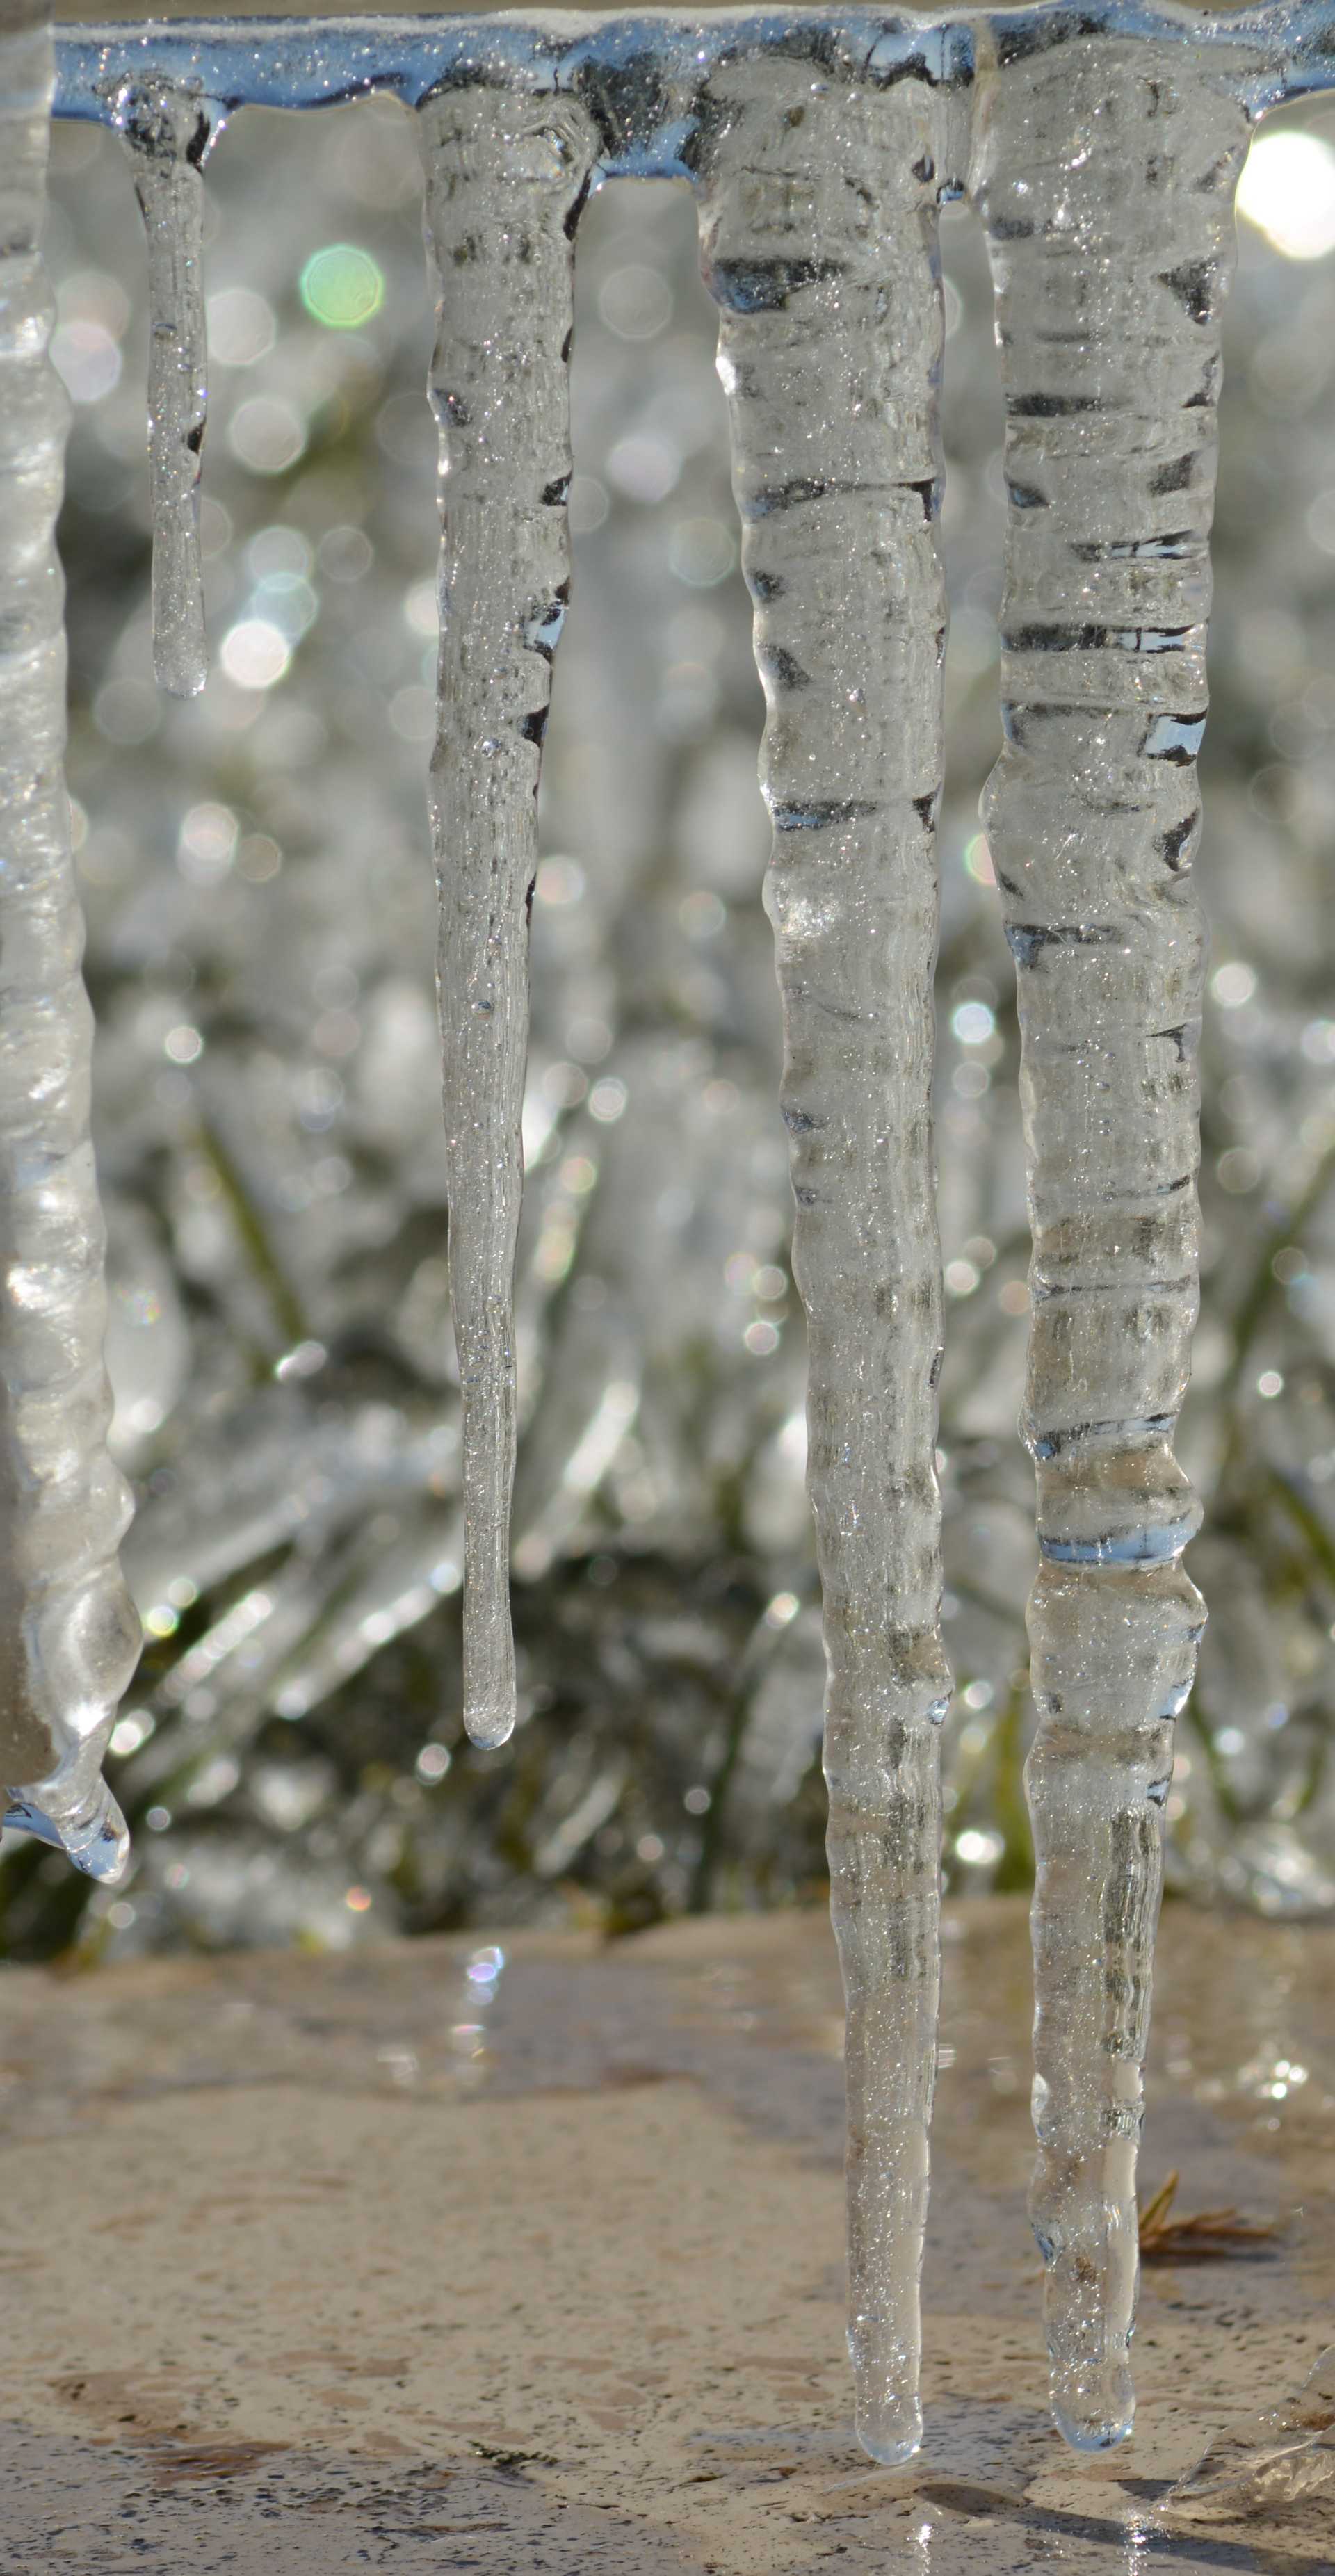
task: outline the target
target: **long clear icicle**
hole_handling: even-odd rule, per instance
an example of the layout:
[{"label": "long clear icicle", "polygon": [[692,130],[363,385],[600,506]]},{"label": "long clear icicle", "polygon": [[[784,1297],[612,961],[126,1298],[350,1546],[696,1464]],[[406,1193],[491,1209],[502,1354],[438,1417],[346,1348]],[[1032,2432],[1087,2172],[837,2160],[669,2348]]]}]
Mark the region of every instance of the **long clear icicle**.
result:
[{"label": "long clear icicle", "polygon": [[939,1501],[935,1471],[941,1296],[930,1100],[938,901],[934,836],[941,783],[945,601],[936,525],[941,476],[937,400],[942,345],[933,104],[927,87],[907,81],[883,94],[795,76],[791,63],[743,61],[714,76],[699,185],[705,279],[721,309],[719,368],[729,402],[743,550],[768,711],[762,768],[776,835],[765,900],[775,929],[785,1028],[783,1092],[796,1204],[794,1266],[809,1321],[809,1481],[824,1591],[831,1901],[847,1998],[849,2330],[859,2437],[871,2456],[892,2463],[919,2445],[919,2303],[939,1985],[939,1725],[951,1687],[940,1644]]},{"label": "long clear icicle", "polygon": [[1204,933],[1188,875],[1200,828],[1195,756],[1203,729],[1221,304],[1232,263],[1231,192],[1246,141],[1243,111],[1207,62],[1147,39],[1080,38],[1049,54],[1020,32],[983,102],[977,196],[988,227],[1007,412],[1008,525],[1003,627],[1004,748],[983,805],[1018,981],[1034,1257],[1024,1436],[1036,1462],[1041,1566],[1029,1615],[1038,1732],[1026,1773],[1036,1848],[1034,2121],[1039,2149],[1030,2210],[1043,2258],[1054,2414],[1068,2441],[1088,2449],[1124,2439],[1134,2416],[1128,2358],[1139,2274],[1135,2174],[1173,1723],[1191,1684],[1204,1604],[1178,1562],[1200,1513],[1171,1449],[1197,1307],[1198,1048]]},{"label": "long clear icicle", "polygon": [[0,1522],[0,1769],[9,1797],[7,1820],[61,1847],[91,1876],[118,1876],[126,1851],[125,1825],[100,1776],[116,1703],[136,1665],[142,1630],[116,1561],[130,1513],[129,1491],[105,1449],[110,1403],[102,1356],[104,1234],[89,1136],[91,1015],[80,972],[84,930],[74,882],[62,765],[65,739],[63,588],[53,537],[62,491],[68,401],[49,359],[53,304],[38,248],[43,213],[53,67],[49,28],[22,0],[0,0],[0,666]]},{"label": "long clear icicle", "polygon": [[594,145],[582,110],[570,98],[478,88],[448,92],[419,110],[418,129],[426,167],[426,227],[438,299],[438,333],[428,389],[440,432],[441,510],[439,709],[430,798],[440,910],[438,969],[448,1170],[450,1285],[462,1390],[465,1535],[464,1697],[467,1731],[485,1746],[504,1742],[515,1721],[515,1666],[508,1597],[510,1508],[516,1440],[513,1268],[522,1181],[520,1130],[527,1039],[529,916],[537,864],[536,795],[555,650],[569,594],[570,560],[566,505],[570,473],[568,366],[573,316],[573,234],[588,185]]},{"label": "long clear icicle", "polygon": [[131,157],[147,242],[150,339],[148,409],[153,538],[152,602],[155,673],[160,686],[178,697],[198,694],[207,679],[198,490],[207,405],[207,359],[203,283],[203,165],[221,122],[195,94],[156,77],[123,85],[116,98],[116,120]]}]

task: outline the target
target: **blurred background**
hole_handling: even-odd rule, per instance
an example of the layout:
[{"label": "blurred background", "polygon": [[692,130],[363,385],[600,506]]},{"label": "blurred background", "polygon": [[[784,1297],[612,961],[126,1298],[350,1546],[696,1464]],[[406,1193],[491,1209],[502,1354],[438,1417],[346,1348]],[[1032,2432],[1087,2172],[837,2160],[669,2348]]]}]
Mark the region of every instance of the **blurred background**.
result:
[{"label": "blurred background", "polygon": [[[684,188],[612,184],[580,228],[574,389],[576,597],[559,658],[544,778],[519,1298],[523,1411],[514,1554],[522,1723],[500,1753],[470,1749],[459,1720],[458,1404],[451,1345],[424,782],[433,718],[436,514],[418,163],[405,113],[378,102],[318,117],[241,114],[209,164],[207,254],[212,386],[202,519],[215,671],[199,702],[162,701],[151,682],[143,248],[124,147],[100,130],[56,127],[47,250],[59,301],[55,356],[75,404],[62,544],[69,585],[72,798],[97,1023],[97,1146],[109,1223],[114,1444],[138,1497],[126,1564],[145,1620],[145,1658],[114,1735],[111,1777],[135,1829],[130,1879],[103,1892],[21,1837],[0,1845],[0,1949],[20,1960],[277,1942],[325,1947],[455,1926],[579,1922],[622,1933],[684,1909],[815,1902],[824,1894],[820,1620],[803,1480],[804,1327],[790,1279],[777,998],[760,892],[769,834],[755,776],[760,723],[708,306]],[[1270,120],[1248,166],[1229,319],[1202,888],[1214,928],[1204,1055],[1204,1306],[1180,1450],[1209,1507],[1190,1565],[1212,1614],[1167,1811],[1170,1887],[1279,1914],[1335,1910],[1335,907],[1329,899],[1335,718],[1335,109]],[[1030,1468],[1015,1439],[1028,1305],[1013,985],[976,798],[996,751],[1002,434],[985,260],[969,219],[945,216],[949,773],[943,821],[938,1122],[949,1350],[942,1397],[947,1643],[958,1685],[945,1732],[948,1885],[1023,1887],[1031,1869],[1020,1773],[1031,1721],[1022,1608],[1034,1566]]]}]

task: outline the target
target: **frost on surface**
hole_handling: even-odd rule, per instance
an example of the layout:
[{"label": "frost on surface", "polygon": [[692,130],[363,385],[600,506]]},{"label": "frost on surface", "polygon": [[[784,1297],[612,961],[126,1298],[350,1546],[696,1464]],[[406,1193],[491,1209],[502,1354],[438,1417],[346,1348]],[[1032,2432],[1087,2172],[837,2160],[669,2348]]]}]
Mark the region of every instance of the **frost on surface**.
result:
[{"label": "frost on surface", "polygon": [[1026,1772],[1036,1851],[1034,2112],[1039,2154],[1030,2208],[1044,2261],[1054,2411],[1066,2437],[1083,2448],[1118,2442],[1131,2428],[1133,2401],[1127,2358],[1137,2284],[1135,2173],[1173,1723],[1191,1684],[1204,1604],[1178,1562],[1200,1513],[1171,1449],[1197,1307],[1198,1054],[1204,935],[1189,876],[1200,824],[1194,757],[1203,731],[1221,306],[1232,260],[1232,189],[1246,144],[1245,112],[1207,65],[1146,41],[1083,39],[1046,54],[1018,45],[983,106],[977,197],[989,233],[1007,414],[1008,530],[1002,624],[1004,749],[985,796],[985,820],[1019,986],[1033,1253],[1025,1438],[1036,1463],[1041,1566],[1029,1612],[1038,1734]]},{"label": "frost on surface", "polygon": [[705,279],[721,310],[719,368],[730,404],[735,480],[767,713],[763,774],[776,837],[765,899],[775,932],[786,1041],[782,1097],[796,1202],[793,1263],[809,1326],[808,1471],[824,1594],[827,1676],[825,1754],[832,1903],[847,1996],[850,2339],[860,2439],[875,2458],[902,2460],[919,2444],[919,2301],[939,1983],[939,1723],[950,1689],[940,1641],[939,1503],[934,1466],[942,1310],[930,1111],[945,598],[936,526],[941,468],[936,409],[942,338],[933,103],[927,85],[903,81],[886,96],[822,82],[768,59],[718,73],[699,185]]},{"label": "frost on surface", "polygon": [[1220,2520],[1280,2510],[1335,2482],[1335,2345],[1319,2355],[1296,2395],[1215,2439],[1195,2467],[1177,2482],[1163,2501],[1171,2510],[1202,2520]]},{"label": "frost on surface", "polygon": [[124,84],[116,98],[116,120],[131,157],[147,239],[150,323],[148,413],[153,529],[152,611],[155,670],[160,686],[179,697],[198,694],[207,676],[199,528],[199,478],[207,405],[207,353],[202,281],[203,163],[217,131],[200,99],[165,80],[151,78]]},{"label": "frost on surface", "polygon": [[62,1847],[91,1876],[117,1876],[125,1858],[125,1826],[99,1775],[117,1700],[137,1662],[141,1631],[115,1556],[129,1517],[129,1494],[104,1445],[110,1404],[102,1357],[104,1233],[89,1139],[91,1016],[81,976],[83,925],[74,885],[62,764],[65,740],[63,589],[53,541],[62,488],[67,399],[48,358],[52,311],[38,244],[44,201],[52,65],[49,32],[29,11],[0,6],[0,627],[7,647],[0,657],[0,1216],[3,1299],[0,1320],[0,1508],[6,1538],[0,1572],[0,1759],[10,1821]]},{"label": "frost on surface", "polygon": [[571,470],[568,393],[574,228],[588,188],[592,148],[582,111],[567,99],[483,89],[447,92],[418,113],[427,177],[427,234],[438,298],[438,329],[428,388],[440,435],[442,533],[437,731],[429,794],[440,909],[438,964],[450,1226],[450,1288],[462,1388],[465,1539],[464,1708],[469,1735],[486,1746],[504,1742],[515,1724],[515,1666],[509,1607],[509,1516],[517,1436],[513,1272],[522,1180],[521,1120],[528,1025],[529,916],[537,868],[536,795],[555,651],[569,594],[570,558],[566,505]]}]

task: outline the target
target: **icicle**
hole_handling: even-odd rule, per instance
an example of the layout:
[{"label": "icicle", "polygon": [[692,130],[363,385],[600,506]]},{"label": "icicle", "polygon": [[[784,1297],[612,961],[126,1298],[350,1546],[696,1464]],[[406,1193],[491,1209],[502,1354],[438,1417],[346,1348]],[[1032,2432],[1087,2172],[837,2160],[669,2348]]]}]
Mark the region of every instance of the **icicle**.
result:
[{"label": "icicle", "polygon": [[89,1142],[91,1016],[81,977],[82,925],[74,884],[62,763],[65,735],[63,590],[54,544],[69,406],[49,358],[52,302],[37,247],[43,215],[52,58],[49,30],[35,11],[6,0],[0,15],[0,169],[5,208],[0,246],[0,612],[0,1126],[0,1526],[0,1769],[11,1803],[5,1820],[60,1846],[93,1877],[119,1876],[127,1849],[124,1824],[99,1775],[117,1700],[136,1664],[142,1633],[115,1559],[129,1515],[129,1491],[105,1451],[109,1398],[102,1360],[104,1235]]},{"label": "icicle", "polygon": [[1030,2209],[1044,2261],[1054,2411],[1066,2439],[1084,2449],[1120,2442],[1134,2416],[1127,2356],[1137,2285],[1136,2161],[1172,1727],[1192,1678],[1204,1607],[1178,1561],[1200,1514],[1171,1448],[1197,1306],[1198,1047],[1204,938],[1188,875],[1200,822],[1194,759],[1203,728],[1221,306],[1232,257],[1231,191],[1245,145],[1244,112],[1200,58],[1137,34],[1133,42],[1087,39],[1050,53],[1017,43],[986,99],[977,195],[988,226],[1007,411],[1008,534],[1003,626],[1004,749],[983,805],[1018,980],[1034,1258],[1025,1437],[1037,1464],[1041,1566],[1029,1619],[1039,1729],[1026,1774],[1036,1844],[1034,2117],[1039,2151]]},{"label": "icicle", "polygon": [[152,604],[155,671],[160,687],[180,697],[198,695],[207,677],[199,530],[199,477],[207,407],[207,354],[202,284],[203,164],[221,126],[222,117],[196,94],[155,78],[125,83],[115,98],[116,122],[129,150],[147,238],[150,330],[148,410],[153,530]]},{"label": "icicle", "polygon": [[440,908],[438,968],[448,1166],[451,1295],[462,1385],[465,1527],[464,1694],[467,1731],[481,1745],[503,1743],[515,1724],[515,1670],[508,1601],[509,1514],[515,1455],[515,1382],[512,1277],[522,1178],[520,1127],[527,1035],[529,914],[536,870],[536,795],[554,652],[568,600],[570,564],[566,503],[570,472],[568,384],[574,230],[589,184],[593,145],[582,111],[567,97],[450,90],[421,109],[418,129],[427,171],[427,234],[438,298],[438,334],[428,390],[440,431],[442,527],[438,731],[431,769],[431,808]]},{"label": "icicle", "polygon": [[930,1105],[938,903],[934,834],[941,783],[944,590],[936,527],[941,468],[936,405],[942,341],[932,96],[908,80],[883,95],[793,79],[793,65],[771,59],[732,65],[713,80],[700,187],[705,279],[721,309],[719,369],[730,403],[736,489],[768,712],[763,770],[776,835],[767,892],[783,998],[786,1053],[782,1098],[796,1202],[794,1267],[809,1318],[809,1478],[824,1591],[832,1908],[846,1988],[850,2322],[859,2439],[875,2459],[902,2460],[919,2445],[919,2303],[939,1982],[939,1726],[951,1687],[939,1640],[939,1501],[934,1467],[942,1306]]}]

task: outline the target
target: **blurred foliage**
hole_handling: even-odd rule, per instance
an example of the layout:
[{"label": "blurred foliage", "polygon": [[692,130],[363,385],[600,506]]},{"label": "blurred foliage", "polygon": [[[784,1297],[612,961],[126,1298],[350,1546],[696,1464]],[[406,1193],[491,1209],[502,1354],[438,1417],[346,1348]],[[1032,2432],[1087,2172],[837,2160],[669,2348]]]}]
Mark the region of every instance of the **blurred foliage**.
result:
[{"label": "blurred foliage", "polygon": [[[818,1604],[802,1477],[802,1322],[785,1267],[790,1208],[777,1091],[779,1020],[760,890],[769,834],[754,777],[761,713],[737,560],[722,407],[686,192],[618,185],[593,200],[581,229],[574,385],[576,597],[558,667],[544,784],[519,1308],[524,1416],[514,1542],[523,1724],[500,1754],[469,1749],[458,1721],[459,1509],[424,795],[434,672],[435,478],[417,164],[401,111],[378,103],[317,118],[239,117],[210,164],[211,409],[203,517],[215,672],[200,702],[164,705],[151,686],[141,243],[120,145],[88,129],[57,129],[49,245],[75,420],[62,542],[70,590],[71,784],[99,1034],[97,1139],[109,1218],[115,1440],[139,1499],[127,1563],[146,1622],[145,1662],[117,1730],[113,1779],[136,1832],[130,1882],[103,1893],[15,1836],[0,1854],[0,1942],[12,1958],[287,1940],[326,1944],[467,1923],[582,1919],[625,1930],[687,1906],[791,1903],[824,1887]],[[1171,1884],[1284,1912],[1335,1906],[1335,1645],[1334,912],[1327,895],[1335,765],[1335,265],[1284,256],[1246,224],[1228,334],[1203,888],[1215,929],[1205,1053],[1203,1314],[1181,1451],[1209,1506],[1192,1562],[1213,1614],[1167,1812]],[[942,1413],[948,1641],[959,1687],[945,1731],[950,1885],[1023,1885],[1031,1862],[1020,1775],[1030,1722],[1022,1607],[1034,1567],[1030,1475],[1015,1438],[1028,1294],[1013,987],[976,811],[996,745],[1001,428],[985,264],[971,224],[946,215],[950,774],[942,824],[939,1129],[950,1344]]]}]

